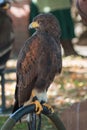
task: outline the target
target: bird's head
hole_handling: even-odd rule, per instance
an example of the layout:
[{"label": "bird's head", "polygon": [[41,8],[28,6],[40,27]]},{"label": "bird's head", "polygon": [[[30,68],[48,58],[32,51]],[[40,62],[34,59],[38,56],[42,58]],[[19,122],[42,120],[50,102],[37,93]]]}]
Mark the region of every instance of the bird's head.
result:
[{"label": "bird's head", "polygon": [[44,31],[50,34],[51,35],[55,36],[59,36],[61,31],[60,30],[59,22],[58,21],[55,16],[50,13],[45,13],[47,14],[43,13],[38,15],[33,19],[33,21],[29,26],[29,28],[33,28],[37,30]]}]

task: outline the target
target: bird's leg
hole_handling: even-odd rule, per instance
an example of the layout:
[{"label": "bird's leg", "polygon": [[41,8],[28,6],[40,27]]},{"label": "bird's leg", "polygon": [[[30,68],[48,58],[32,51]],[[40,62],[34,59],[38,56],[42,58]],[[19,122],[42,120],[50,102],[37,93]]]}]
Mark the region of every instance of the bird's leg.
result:
[{"label": "bird's leg", "polygon": [[36,108],[35,107],[36,114],[40,114],[43,109],[43,108],[39,101],[38,102],[38,98],[36,96],[34,91],[32,91],[32,95],[33,101],[32,100],[31,104],[35,104]]},{"label": "bird's leg", "polygon": [[51,111],[51,113],[54,113],[54,110],[51,105],[47,104],[47,103],[42,101],[41,104],[46,107],[49,108],[47,109]]}]

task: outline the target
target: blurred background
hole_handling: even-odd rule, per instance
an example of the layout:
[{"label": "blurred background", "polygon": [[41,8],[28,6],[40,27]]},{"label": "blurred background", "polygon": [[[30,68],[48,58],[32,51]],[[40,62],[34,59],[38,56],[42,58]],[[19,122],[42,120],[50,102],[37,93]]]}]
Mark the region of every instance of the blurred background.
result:
[{"label": "blurred background", "polygon": [[[62,51],[63,66],[61,75],[60,76],[56,76],[48,91],[48,102],[54,107],[55,111],[59,112],[60,113],[64,112],[66,109],[70,114],[71,112],[69,108],[74,104],[75,104],[76,108],[75,113],[78,109],[78,105],[79,101],[80,103],[87,100],[87,26],[84,25],[76,7],[76,4],[74,0],[72,0],[70,4],[70,11],[73,23],[74,29],[74,35],[71,40],[72,44],[71,51],[73,46],[74,54],[70,54],[69,46],[64,43],[64,47],[63,44],[61,45]],[[10,2],[10,6],[9,8],[5,10],[7,15],[11,18],[12,31],[14,35],[12,39],[15,39],[10,43],[12,46],[11,51],[9,57],[7,57],[7,60],[3,63],[4,65],[3,70],[1,67],[0,74],[0,81],[1,79],[0,86],[0,99],[1,113],[0,115],[5,115],[11,113],[12,108],[14,103],[14,96],[16,81],[16,68],[17,58],[20,50],[23,45],[27,39],[28,38],[30,37],[32,32],[31,33],[28,29],[29,24],[34,16],[39,13],[36,9],[36,11],[34,10],[37,6],[39,10],[39,7],[37,3],[37,1],[33,0],[34,1],[26,0],[16,0],[12,1],[10,0],[5,2]],[[3,54],[2,50],[6,50],[8,46],[7,45],[4,47],[1,46],[0,56],[4,56],[1,54]],[[31,13],[32,1],[34,5],[32,12]],[[82,108],[87,108],[87,104],[86,103],[85,107],[83,103]],[[0,8],[2,8],[2,1],[0,1],[1,6]],[[62,117],[65,120],[64,114]],[[7,31],[3,28],[5,33]],[[0,21],[2,18],[4,17],[0,17]],[[60,40],[64,42],[64,39]],[[1,61],[1,57],[0,57],[0,63]],[[87,112],[84,114],[87,115]],[[2,64],[1,62],[1,66],[2,68]],[[68,17],[64,18],[67,19],[67,18]],[[5,39],[5,37],[2,38]],[[1,31],[0,34],[1,36]],[[67,50],[65,49],[68,48]]]}]

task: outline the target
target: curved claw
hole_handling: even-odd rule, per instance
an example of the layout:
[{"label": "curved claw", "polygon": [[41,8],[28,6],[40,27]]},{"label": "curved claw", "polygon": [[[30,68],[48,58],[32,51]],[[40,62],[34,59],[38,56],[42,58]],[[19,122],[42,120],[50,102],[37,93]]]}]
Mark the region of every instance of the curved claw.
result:
[{"label": "curved claw", "polygon": [[50,109],[51,113],[54,113],[54,109],[52,108],[53,107],[46,103],[43,103],[43,106],[47,107],[49,111]]},{"label": "curved claw", "polygon": [[35,109],[37,115],[38,113],[38,115],[42,112],[43,108],[39,101],[37,100],[36,100],[30,104],[35,104],[36,108]]}]

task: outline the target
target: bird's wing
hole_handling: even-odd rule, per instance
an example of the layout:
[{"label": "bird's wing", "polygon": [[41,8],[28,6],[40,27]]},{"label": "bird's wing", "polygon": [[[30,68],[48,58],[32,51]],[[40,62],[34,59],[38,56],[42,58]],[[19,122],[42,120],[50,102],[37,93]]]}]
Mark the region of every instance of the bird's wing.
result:
[{"label": "bird's wing", "polygon": [[18,97],[19,106],[21,105],[30,98],[31,93],[35,82],[37,77],[37,64],[40,53],[40,49],[41,51],[40,47],[39,40],[37,37],[34,37],[32,38],[27,41],[26,42],[19,55],[17,66],[17,91],[16,93]]},{"label": "bird's wing", "polygon": [[13,30],[11,18],[5,13],[7,12],[5,12],[0,9],[0,68],[4,68],[6,63],[9,58],[12,47],[12,43],[14,39],[14,35]]},{"label": "bird's wing", "polygon": [[1,16],[0,23],[0,52],[4,51],[5,50],[10,47],[12,42],[11,43],[12,39],[14,39],[12,35],[13,35],[13,31],[12,22],[11,18],[4,12],[1,12],[0,10],[0,18]]}]

